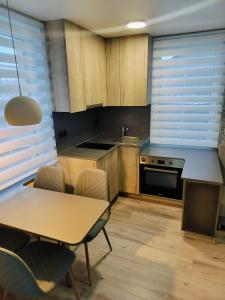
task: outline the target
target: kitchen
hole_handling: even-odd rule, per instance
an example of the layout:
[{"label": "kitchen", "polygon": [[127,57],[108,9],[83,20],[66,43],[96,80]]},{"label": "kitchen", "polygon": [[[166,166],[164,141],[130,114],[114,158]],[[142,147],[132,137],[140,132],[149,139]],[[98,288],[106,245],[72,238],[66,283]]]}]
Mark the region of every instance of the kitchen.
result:
[{"label": "kitchen", "polygon": [[[29,8],[25,0],[18,2],[11,0],[12,33],[15,37],[15,56],[18,60],[17,74],[12,70],[12,53],[2,51],[2,80],[1,84],[3,99],[2,108],[16,93],[17,78],[21,94],[36,99],[42,109],[43,119],[40,124],[23,127],[11,127],[2,122],[1,178],[0,182],[2,211],[9,212],[4,203],[16,196],[22,183],[33,190],[38,170],[41,166],[56,165],[62,170],[65,182],[65,194],[72,195],[77,193],[80,174],[84,170],[100,170],[107,174],[111,215],[106,227],[108,234],[104,233],[111,252],[106,254],[104,236],[99,235],[90,245],[91,261],[86,248],[85,256],[82,247],[74,247],[77,258],[74,269],[75,281],[82,299],[98,299],[103,296],[109,299],[157,299],[177,297],[181,299],[223,299],[224,271],[224,182],[225,142],[224,138],[225,32],[221,13],[224,1],[200,1],[188,5],[183,1],[169,1],[176,13],[163,1],[159,7],[150,0],[151,7],[155,9],[155,16],[146,24],[141,20],[148,18],[137,15],[138,24],[127,24],[103,29],[80,20],[73,9],[73,3],[63,6],[58,1],[52,13],[46,10],[51,1],[41,4],[34,0]],[[6,4],[1,2],[2,29],[1,36],[10,36]],[[73,297],[71,292],[63,283],[46,298]],[[101,10],[118,12],[118,7],[107,6],[113,1],[108,1]],[[158,7],[163,8],[165,21],[157,22]],[[87,284],[85,261],[93,267],[87,269],[90,288]],[[87,12],[88,6],[77,0],[78,6]],[[140,268],[137,281],[130,273],[135,273],[136,268]],[[182,18],[187,21],[177,28],[176,22]],[[141,13],[149,4],[143,0]],[[132,9],[137,8],[138,1],[132,1]],[[215,11],[206,21],[211,8]],[[100,14],[93,8],[93,17]],[[30,233],[36,232],[15,226]],[[38,236],[51,237],[51,233]],[[201,17],[201,22],[196,18],[199,13]],[[7,46],[5,39],[2,48]],[[11,87],[12,93],[7,92]]]}]

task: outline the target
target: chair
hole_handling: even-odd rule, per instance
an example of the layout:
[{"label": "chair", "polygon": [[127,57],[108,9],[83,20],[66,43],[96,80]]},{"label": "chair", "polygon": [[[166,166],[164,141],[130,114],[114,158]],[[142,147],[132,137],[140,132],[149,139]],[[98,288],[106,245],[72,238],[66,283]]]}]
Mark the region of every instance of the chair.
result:
[{"label": "chair", "polygon": [[30,239],[29,235],[26,234],[21,231],[14,229],[6,227],[0,226],[0,247],[5,248],[11,251],[16,252],[24,247],[30,240]]},{"label": "chair", "polygon": [[[52,165],[50,166],[44,166],[39,169],[36,175],[34,183],[34,187],[36,188],[54,191],[56,192],[60,192],[64,193],[65,191],[65,183],[64,172],[62,168],[60,166],[56,165]],[[70,281],[71,281],[67,273],[66,275],[66,282],[68,287],[71,287]],[[37,237],[40,242],[41,238],[39,235],[38,237]]]},{"label": "chair", "polygon": [[65,192],[65,185],[64,172],[62,168],[58,166],[43,166],[38,170],[34,183],[34,187],[37,188],[54,191],[59,192]]},{"label": "chair", "polygon": [[[109,194],[108,179],[107,174],[105,171],[97,169],[82,169],[78,175],[76,183],[75,190],[76,195],[77,195],[109,201]],[[92,229],[91,229],[82,242],[84,243],[86,259],[87,268],[89,283],[91,286],[91,278],[90,263],[89,258],[88,243],[92,241],[99,233],[102,230],[111,251],[112,251],[112,247],[106,231],[105,226],[110,216],[110,207],[108,212],[100,219],[98,221]]]},{"label": "chair", "polygon": [[69,270],[74,293],[77,300],[79,299],[79,297],[74,284],[74,279],[71,268],[75,258],[75,254],[68,249],[52,243],[48,242],[37,241],[29,244],[16,255],[16,254],[4,248],[0,248],[0,285],[4,290],[4,299],[6,299],[8,292],[17,297],[26,298],[31,298],[42,297],[51,292],[64,277],[66,273]]}]

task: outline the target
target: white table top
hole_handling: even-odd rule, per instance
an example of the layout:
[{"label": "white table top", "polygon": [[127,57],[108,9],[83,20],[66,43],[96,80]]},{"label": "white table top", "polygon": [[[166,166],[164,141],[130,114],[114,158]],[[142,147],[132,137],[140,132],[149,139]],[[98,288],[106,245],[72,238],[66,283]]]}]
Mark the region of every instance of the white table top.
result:
[{"label": "white table top", "polygon": [[107,201],[62,193],[27,187],[24,190],[13,196],[0,205],[0,224],[19,229],[24,231],[30,233],[45,237],[68,244],[73,245],[77,244],[82,241],[86,235],[104,213],[110,204]]},{"label": "white table top", "polygon": [[153,146],[149,146],[144,149],[141,153],[141,155],[147,155],[163,157],[184,159],[185,161],[183,170],[182,175],[182,179],[186,179],[193,180],[210,182],[216,184],[223,184],[223,180],[220,167],[218,156],[216,150],[190,149],[175,147]]}]

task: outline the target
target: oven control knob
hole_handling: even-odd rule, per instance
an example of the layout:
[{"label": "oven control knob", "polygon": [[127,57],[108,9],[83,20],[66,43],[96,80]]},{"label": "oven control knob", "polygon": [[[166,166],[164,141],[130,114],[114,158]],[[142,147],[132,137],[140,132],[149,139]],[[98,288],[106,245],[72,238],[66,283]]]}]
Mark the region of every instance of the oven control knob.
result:
[{"label": "oven control knob", "polygon": [[171,162],[170,160],[169,165],[173,165],[172,160]]},{"label": "oven control knob", "polygon": [[142,162],[146,162],[146,158],[144,157],[142,157],[141,160]]}]

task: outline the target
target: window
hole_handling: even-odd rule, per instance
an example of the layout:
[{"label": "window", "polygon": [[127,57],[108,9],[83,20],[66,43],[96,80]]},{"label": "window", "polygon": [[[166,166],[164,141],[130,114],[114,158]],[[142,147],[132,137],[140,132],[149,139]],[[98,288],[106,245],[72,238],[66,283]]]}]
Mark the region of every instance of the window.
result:
[{"label": "window", "polygon": [[225,82],[225,31],[212,31],[212,32],[157,38],[153,39],[153,62],[152,85],[151,127],[150,134],[151,143],[157,144],[206,147],[216,147],[217,149]]},{"label": "window", "polygon": [[50,87],[47,58],[45,44],[45,37],[43,24],[34,20],[13,12],[11,13],[12,19],[12,24],[19,67],[19,71],[21,82],[22,94],[33,98],[38,101],[42,109],[43,119],[41,123],[37,125],[21,127],[13,127],[6,124],[3,113],[6,103],[13,97],[19,95],[19,91],[17,79],[15,62],[14,58],[8,17],[6,9],[0,7],[0,191],[23,179],[35,173],[41,165],[54,163],[56,159],[55,141],[53,128]]}]

